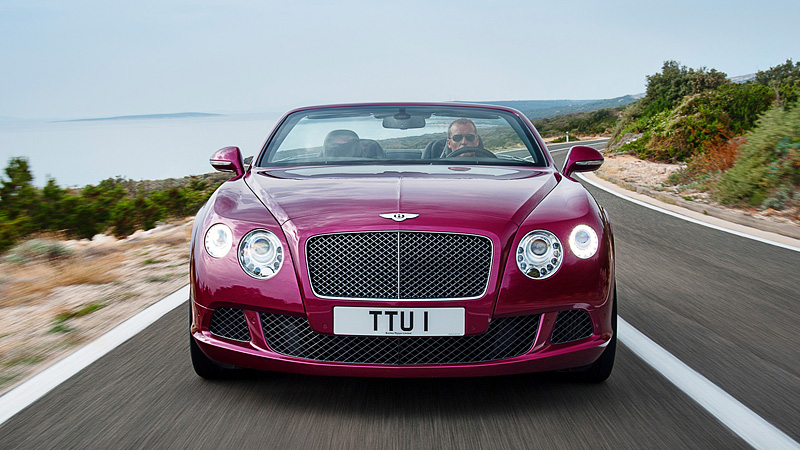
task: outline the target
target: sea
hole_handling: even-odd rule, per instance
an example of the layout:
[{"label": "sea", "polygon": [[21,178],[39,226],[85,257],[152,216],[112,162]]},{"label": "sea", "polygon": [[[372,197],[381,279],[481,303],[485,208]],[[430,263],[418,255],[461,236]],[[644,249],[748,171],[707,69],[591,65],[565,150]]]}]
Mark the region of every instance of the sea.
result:
[{"label": "sea", "polygon": [[5,169],[12,157],[26,157],[36,186],[43,187],[51,177],[62,187],[82,187],[90,184],[95,185],[104,179],[119,177],[134,180],[155,180],[214,172],[208,161],[214,151],[227,146],[238,146],[244,157],[256,155],[279,118],[279,113],[255,114],[210,115],[183,117],[170,116],[141,118],[123,118],[104,120],[61,121],[8,119],[0,121],[0,179],[7,180]]}]

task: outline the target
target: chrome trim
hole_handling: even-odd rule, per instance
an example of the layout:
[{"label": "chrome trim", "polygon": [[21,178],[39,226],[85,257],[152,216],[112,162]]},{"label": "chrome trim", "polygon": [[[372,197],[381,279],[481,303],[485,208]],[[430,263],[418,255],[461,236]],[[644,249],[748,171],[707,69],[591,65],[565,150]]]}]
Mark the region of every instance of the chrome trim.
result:
[{"label": "chrome trim", "polygon": [[599,160],[579,161],[575,162],[575,165],[580,166],[589,166],[602,165],[604,161],[605,160]]},{"label": "chrome trim", "polygon": [[[490,237],[483,235],[471,233],[448,232],[440,231],[410,230],[372,230],[368,231],[334,232],[313,235],[306,238],[304,247],[305,271],[305,275],[314,296],[321,299],[331,300],[364,301],[381,301],[385,302],[398,301],[410,302],[427,301],[451,301],[474,300],[479,299],[485,296],[488,290],[489,284],[494,268],[494,242]],[[491,251],[490,254],[489,269],[483,291],[479,295],[471,297],[443,298],[427,298],[413,299],[393,298],[389,299],[385,298],[367,298],[339,297],[321,296],[315,290],[310,278],[310,270],[308,264],[308,241],[315,237],[332,235],[351,234],[378,233],[387,233],[385,232],[398,233],[402,232],[415,233],[444,234],[473,236],[486,239],[489,241]],[[398,269],[398,281],[400,277],[400,274]],[[399,248],[397,254],[399,259]],[[399,239],[397,245],[399,246]]]},{"label": "chrome trim", "polygon": [[393,220],[397,222],[401,222],[408,219],[418,218],[419,214],[409,213],[397,213],[390,213],[380,214],[380,217]]},{"label": "chrome trim", "polygon": [[233,163],[229,161],[222,160],[218,160],[210,159],[209,162],[216,170],[226,172],[235,172],[235,168]]}]

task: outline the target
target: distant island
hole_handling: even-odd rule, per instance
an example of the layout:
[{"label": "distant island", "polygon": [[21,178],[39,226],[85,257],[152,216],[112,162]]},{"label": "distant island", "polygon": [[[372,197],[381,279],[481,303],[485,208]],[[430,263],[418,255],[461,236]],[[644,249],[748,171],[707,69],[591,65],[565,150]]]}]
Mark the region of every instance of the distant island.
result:
[{"label": "distant island", "polygon": [[72,122],[95,121],[122,120],[158,119],[179,118],[206,117],[221,116],[221,114],[202,113],[192,112],[182,112],[184,113],[161,114],[134,115],[126,116],[120,116],[101,118],[93,118],[79,119],[56,121],[59,122]]}]

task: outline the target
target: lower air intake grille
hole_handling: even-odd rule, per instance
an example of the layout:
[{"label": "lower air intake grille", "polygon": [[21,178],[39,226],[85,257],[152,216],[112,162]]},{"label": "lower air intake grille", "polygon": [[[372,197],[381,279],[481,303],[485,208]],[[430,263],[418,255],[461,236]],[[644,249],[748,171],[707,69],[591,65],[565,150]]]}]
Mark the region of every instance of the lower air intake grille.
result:
[{"label": "lower air intake grille", "polygon": [[551,339],[551,343],[558,344],[580,340],[591,336],[593,332],[593,325],[590,317],[587,311],[580,309],[574,310],[560,311],[555,322],[553,333]]},{"label": "lower air intake grille", "polygon": [[534,343],[539,325],[539,315],[523,316],[494,319],[485,333],[479,335],[431,337],[359,336],[332,335],[317,333],[311,329],[306,318],[262,313],[260,317],[267,344],[276,352],[289,356],[318,361],[369,364],[406,365],[458,364],[499,360],[519,356],[530,350]]},{"label": "lower air intake grille", "polygon": [[219,308],[214,311],[209,329],[212,334],[226,338],[246,342],[250,341],[250,334],[248,328],[246,319],[244,315],[244,311],[240,309],[226,308]]}]

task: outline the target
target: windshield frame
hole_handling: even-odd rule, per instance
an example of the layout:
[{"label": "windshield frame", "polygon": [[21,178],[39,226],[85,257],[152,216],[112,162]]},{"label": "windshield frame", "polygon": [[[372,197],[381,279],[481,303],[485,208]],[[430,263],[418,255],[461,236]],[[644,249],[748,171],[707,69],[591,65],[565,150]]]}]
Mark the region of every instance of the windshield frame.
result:
[{"label": "windshield frame", "polygon": [[[418,103],[378,103],[376,104],[347,104],[300,108],[289,112],[281,120],[262,147],[252,166],[262,168],[331,165],[421,165],[437,164],[492,165],[542,168],[551,166],[551,162],[536,131],[527,119],[518,111],[508,108],[491,105]],[[477,119],[502,119],[508,127],[514,131],[531,156],[531,161],[511,157],[499,159],[477,158],[403,159],[350,159],[342,160],[337,158],[283,163],[269,160],[271,155],[276,152],[295,126],[302,120],[317,116],[321,119],[325,116],[344,117],[370,117],[381,118],[401,111],[415,116],[455,119],[464,118]]]}]

